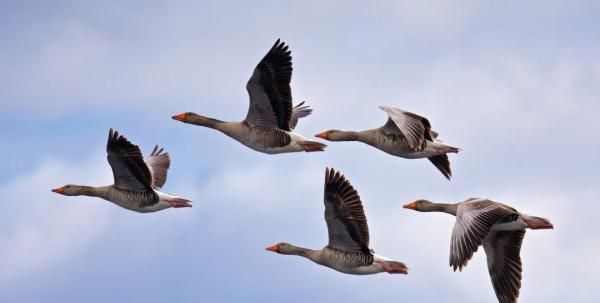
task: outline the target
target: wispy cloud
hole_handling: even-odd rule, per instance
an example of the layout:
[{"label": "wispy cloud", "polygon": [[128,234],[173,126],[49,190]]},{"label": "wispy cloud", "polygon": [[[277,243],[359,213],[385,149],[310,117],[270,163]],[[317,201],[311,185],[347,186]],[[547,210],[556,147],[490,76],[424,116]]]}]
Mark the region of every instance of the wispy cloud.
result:
[{"label": "wispy cloud", "polygon": [[14,282],[32,275],[35,275],[51,266],[59,265],[75,255],[85,253],[90,244],[105,230],[109,221],[107,209],[83,199],[66,199],[51,192],[50,189],[61,185],[68,180],[76,180],[85,184],[87,182],[101,184],[106,179],[106,175],[97,164],[99,157],[94,157],[81,163],[66,163],[50,159],[31,172],[18,177],[9,183],[0,186],[0,194],[4,200],[5,209],[1,223],[0,244],[3,248],[0,252],[0,280]]},{"label": "wispy cloud", "polygon": [[[600,267],[595,257],[600,247],[594,234],[600,184],[594,164],[600,161],[600,143],[597,139],[600,79],[599,43],[593,34],[598,25],[597,4],[536,1],[526,3],[494,3],[442,1],[419,3],[411,1],[326,3],[319,2],[285,3],[164,2],[144,3],[68,3],[59,1],[47,6],[12,4],[2,11],[0,37],[9,42],[0,46],[0,65],[9,72],[0,74],[0,141],[7,143],[0,156],[10,162],[0,192],[5,202],[0,223],[0,281],[12,282],[68,278],[67,260],[89,260],[75,283],[40,287],[42,293],[59,289],[41,299],[32,294],[10,297],[19,292],[6,283],[0,298],[6,301],[113,301],[124,296],[131,301],[253,301],[284,297],[292,302],[396,300],[417,301],[478,302],[494,300],[483,251],[479,251],[463,273],[453,273],[447,265],[452,216],[409,212],[400,205],[417,198],[454,202],[476,195],[508,203],[521,211],[552,219],[556,230],[528,232],[523,247],[524,277],[521,301],[599,301],[593,289]],[[294,56],[293,97],[313,105],[314,113],[299,124],[299,132],[309,135],[329,128],[364,129],[382,126],[386,118],[377,105],[393,105],[428,117],[442,139],[464,150],[451,158],[455,179],[448,183],[427,160],[398,159],[359,143],[330,143],[325,153],[269,156],[256,153],[213,131],[170,121],[170,114],[190,110],[226,120],[243,119],[248,103],[244,85],[256,64],[277,37],[289,43]],[[327,165],[345,173],[361,194],[369,220],[373,247],[378,253],[406,262],[412,270],[406,278],[383,275],[364,277],[346,276],[297,258],[267,254],[263,246],[282,240],[319,249],[327,240],[322,201],[323,171]],[[146,215],[131,213],[98,199],[55,196],[48,189],[66,183],[106,185],[113,181],[102,150],[107,127],[117,127],[145,150],[155,142],[166,146],[174,161],[165,190],[194,200],[194,208]],[[125,285],[154,292],[129,292],[121,289]]]}]

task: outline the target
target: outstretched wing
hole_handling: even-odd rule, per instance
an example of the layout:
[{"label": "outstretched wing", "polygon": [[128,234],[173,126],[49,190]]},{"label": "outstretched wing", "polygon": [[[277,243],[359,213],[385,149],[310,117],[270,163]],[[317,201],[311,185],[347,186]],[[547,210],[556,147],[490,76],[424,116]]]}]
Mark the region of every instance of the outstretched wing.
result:
[{"label": "outstretched wing", "polygon": [[337,172],[333,169],[326,168],[324,197],[325,207],[325,219],[327,224],[329,237],[329,246],[340,250],[366,253],[370,253],[369,247],[369,234],[367,221],[360,198],[357,192],[341,173]]},{"label": "outstretched wing", "polygon": [[487,257],[488,269],[495,293],[500,303],[512,303],[517,302],[521,285],[522,271],[522,266],[520,256],[520,251],[523,239],[525,234],[525,230],[517,230],[515,231],[503,231],[493,232],[488,235],[483,244]]},{"label": "outstretched wing", "polygon": [[278,128],[286,131],[290,131],[290,120],[292,116],[292,100],[290,84],[292,72],[291,52],[286,44],[278,39],[270,50],[255,68],[253,73],[246,86],[250,99],[250,106],[245,121],[252,126],[259,126],[273,128]]},{"label": "outstretched wing", "polygon": [[305,102],[303,101],[301,102],[295,106],[293,108],[292,114],[290,122],[290,127],[291,129],[295,129],[299,119],[307,116],[311,114],[313,109],[309,107],[311,106],[305,105],[304,106]]},{"label": "outstretched wing", "polygon": [[167,176],[167,172],[170,166],[170,157],[167,152],[163,153],[163,148],[158,149],[158,145],[155,146],[149,157],[144,160],[148,167],[151,173],[152,177],[152,187],[157,188],[162,188],[166,182]]},{"label": "outstretched wing", "polygon": [[382,129],[387,134],[403,135],[406,139],[409,146],[411,148],[415,151],[421,150],[426,139],[432,141],[431,126],[427,119],[418,115],[395,108],[384,106],[379,107],[388,114],[388,120]]},{"label": "outstretched wing", "polygon": [[428,158],[435,167],[449,180],[451,179],[452,175],[449,159],[446,153],[442,155],[439,155],[430,157]]},{"label": "outstretched wing", "polygon": [[121,189],[142,192],[151,189],[152,179],[151,173],[143,159],[141,152],[138,146],[133,144],[117,132],[110,128],[107,145],[107,159],[112,169],[114,178],[114,186]]},{"label": "outstretched wing", "polygon": [[450,258],[449,262],[451,267],[455,270],[457,269],[462,270],[467,264],[489,233],[492,226],[505,217],[516,214],[514,210],[502,204],[488,200],[478,199],[474,199],[462,203],[457,207],[456,222],[453,229],[451,243]]}]

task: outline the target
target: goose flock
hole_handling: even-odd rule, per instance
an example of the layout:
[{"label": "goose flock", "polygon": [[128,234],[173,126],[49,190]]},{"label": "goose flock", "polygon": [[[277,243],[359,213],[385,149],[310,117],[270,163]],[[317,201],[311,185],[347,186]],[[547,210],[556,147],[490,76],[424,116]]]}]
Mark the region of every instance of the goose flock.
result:
[{"label": "goose flock", "polygon": [[[444,212],[456,217],[450,243],[449,265],[455,270],[462,271],[479,247],[483,246],[487,258],[488,270],[497,299],[502,303],[517,302],[521,286],[522,270],[520,251],[526,229],[554,229],[549,219],[524,214],[505,204],[482,198],[470,198],[463,202],[453,204],[437,203],[422,199],[406,204],[404,208],[422,212]],[[327,145],[294,132],[299,120],[311,114],[313,110],[303,102],[293,106],[290,83],[292,72],[291,52],[286,44],[278,39],[256,67],[246,86],[250,101],[246,118],[238,122],[227,122],[190,112],[186,112],[171,116],[174,120],[215,129],[256,151],[269,154],[324,151]],[[295,246],[284,242],[269,246],[266,250],[286,255],[297,255],[345,274],[366,275],[385,272],[391,274],[408,274],[408,267],[403,263],[378,255],[369,247],[369,229],[361,197],[345,176],[334,168],[326,168],[324,192],[325,217],[329,241],[325,247],[315,250]],[[171,160],[169,155],[156,145],[148,157],[144,158],[139,147],[117,132],[110,128],[106,148],[108,162],[113,171],[114,184],[100,187],[67,184],[51,191],[68,196],[84,195],[101,198],[129,210],[142,213],[155,212],[170,208],[185,208],[193,206],[190,200],[169,194],[159,190],[165,185]],[[361,131],[324,130],[315,137],[330,141],[360,141],[391,155],[408,159],[428,158],[449,181],[452,175],[448,153],[458,153],[460,149],[440,141],[427,118],[398,108],[380,106],[389,118],[382,127]]]}]

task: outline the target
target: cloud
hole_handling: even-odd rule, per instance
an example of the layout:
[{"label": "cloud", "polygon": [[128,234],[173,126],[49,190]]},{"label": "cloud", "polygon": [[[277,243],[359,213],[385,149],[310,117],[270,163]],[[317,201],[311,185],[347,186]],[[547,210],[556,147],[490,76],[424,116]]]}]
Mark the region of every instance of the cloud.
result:
[{"label": "cloud", "polygon": [[60,265],[71,257],[85,252],[90,243],[106,230],[109,220],[107,209],[95,203],[89,203],[90,198],[67,198],[53,193],[49,190],[68,182],[82,182],[79,184],[97,184],[107,183],[105,168],[97,163],[103,158],[96,156],[79,163],[67,163],[51,159],[45,161],[33,171],[15,178],[10,182],[0,187],[0,194],[3,198],[4,204],[3,219],[0,223],[0,269],[0,281],[16,281],[38,273],[52,266]]},{"label": "cloud", "polygon": [[[383,179],[379,170],[340,168],[359,192],[369,221],[372,248],[379,254],[408,263],[410,275],[399,283],[397,278],[381,275],[360,281],[360,287],[383,298],[394,298],[400,291],[407,298],[436,300],[442,296],[450,302],[471,302],[494,301],[495,297],[489,277],[484,250],[480,248],[463,272],[454,272],[447,266],[451,233],[455,218],[445,214],[419,213],[401,208],[408,201],[415,185],[423,182],[406,178],[391,180]],[[285,241],[311,248],[319,248],[327,243],[326,226],[323,218],[322,191],[324,164],[319,160],[301,160],[294,171],[291,165],[250,164],[243,166],[232,164],[212,177],[212,181],[200,190],[198,196],[203,195],[203,211],[222,217],[219,237],[228,238],[239,232],[239,223],[244,226],[244,234],[253,235],[251,240],[244,238],[239,245],[259,249],[261,244],[267,245],[280,241]],[[555,230],[528,231],[522,248],[523,276],[522,300],[560,301],[568,297],[563,291],[564,287],[578,291],[568,296],[584,302],[596,300],[597,296],[585,290],[593,287],[595,280],[586,277],[586,272],[598,272],[600,265],[594,258],[600,244],[593,236],[592,215],[583,215],[568,205],[569,201],[590,199],[591,192],[584,192],[574,195],[564,188],[547,189],[539,186],[528,188],[504,188],[486,189],[485,197],[506,203],[525,213],[549,218],[555,225]],[[359,281],[294,257],[272,255],[270,259],[257,257],[258,252],[244,251],[244,256],[269,268],[278,268],[277,273],[271,273],[273,280],[286,279],[287,275],[295,275],[298,281],[315,280],[327,284],[328,291],[345,291],[354,296],[348,287]],[[441,202],[457,202],[468,198],[471,191],[468,187],[459,186],[456,200],[442,192],[432,194]],[[548,271],[560,271],[558,275],[548,275]],[[369,164],[376,167],[382,164],[377,161]],[[293,171],[293,182],[286,176]],[[574,258],[583,261],[574,263]]]},{"label": "cloud", "polygon": [[[30,171],[22,172],[0,187],[5,206],[0,227],[0,281],[30,281],[35,274],[52,273],[52,279],[66,279],[66,261],[78,257],[96,261],[85,265],[78,283],[55,285],[73,301],[79,291],[103,303],[125,293],[140,301],[206,297],[221,301],[251,301],[282,296],[294,301],[333,301],[404,300],[408,301],[483,302],[495,300],[482,249],[462,273],[453,273],[447,264],[453,217],[443,214],[420,214],[401,209],[402,204],[419,197],[454,203],[476,195],[504,202],[524,212],[552,219],[556,230],[527,232],[522,252],[524,267],[522,301],[564,302],[570,300],[596,302],[599,296],[593,291],[600,268],[596,255],[600,248],[595,231],[599,182],[595,168],[600,148],[597,138],[600,86],[600,62],[594,57],[599,47],[587,32],[597,27],[587,21],[596,8],[578,12],[573,5],[535,3],[526,14],[511,7],[470,2],[391,2],[368,5],[358,1],[341,6],[334,4],[205,4],[162,3],[158,6],[54,3],[15,28],[0,51],[0,63],[9,73],[0,74],[0,97],[7,123],[1,134],[14,145],[0,152],[0,158],[21,162],[23,153],[48,145],[48,150],[25,154],[43,163]],[[329,128],[364,129],[382,126],[386,118],[377,105],[392,105],[426,116],[444,140],[464,150],[451,158],[455,179],[448,183],[427,160],[398,159],[358,143],[330,143],[326,153],[267,156],[256,153],[217,133],[179,125],[168,119],[168,115],[189,109],[224,119],[242,119],[248,106],[244,85],[256,63],[278,36],[290,44],[294,58],[293,92],[295,100],[306,100],[316,111],[300,125],[299,132],[308,135]],[[123,132],[135,134],[140,146],[156,142],[164,143],[175,160],[165,190],[194,200],[194,208],[139,216],[94,198],[68,198],[49,193],[50,188],[68,182],[110,184],[110,170],[101,154],[70,163],[46,155],[53,152],[81,155],[81,147],[91,142],[89,132],[103,133],[116,122]],[[373,248],[380,254],[406,262],[412,270],[406,278],[383,275],[364,277],[347,276],[297,258],[265,254],[263,246],[282,240],[317,249],[327,242],[322,201],[324,167],[336,167],[348,177],[361,194],[369,220]],[[126,283],[160,292],[110,292]],[[22,16],[5,9],[5,21]],[[60,130],[69,130],[63,139],[39,140],[56,137]],[[7,286],[8,296],[19,291]],[[135,110],[136,117],[121,113]],[[164,281],[179,281],[165,287]]]}]

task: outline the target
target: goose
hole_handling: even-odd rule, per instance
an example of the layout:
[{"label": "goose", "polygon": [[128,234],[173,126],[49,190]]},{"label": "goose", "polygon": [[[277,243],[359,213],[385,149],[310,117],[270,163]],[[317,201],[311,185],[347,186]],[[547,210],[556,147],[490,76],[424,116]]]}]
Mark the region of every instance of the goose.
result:
[{"label": "goose", "polygon": [[126,138],[111,128],[109,132],[107,146],[107,159],[112,169],[114,180],[114,185],[97,187],[68,184],[50,191],[67,196],[77,196],[81,195],[102,198],[126,209],[142,213],[155,212],[171,207],[176,208],[191,207],[191,201],[159,191],[161,187],[165,184],[170,163],[170,157],[168,153],[163,153],[163,148],[158,149],[157,144],[148,158],[144,159],[138,146],[133,144]]},{"label": "goose", "polygon": [[294,131],[299,118],[308,116],[313,110],[308,106],[303,106],[304,102],[292,107],[292,100],[290,84],[292,72],[292,57],[287,45],[278,39],[273,46],[256,67],[246,86],[250,99],[250,104],[246,118],[240,122],[227,122],[207,117],[191,112],[182,113],[172,116],[172,119],[187,123],[215,129],[236,140],[246,146],[256,151],[269,154],[273,154],[293,152],[308,152],[323,151],[326,145],[316,141],[312,141]]},{"label": "goose", "polygon": [[525,229],[553,229],[553,225],[548,219],[524,214],[511,207],[501,203],[479,198],[470,198],[463,202],[453,204],[435,203],[422,199],[407,204],[403,207],[422,212],[443,212],[456,216],[456,222],[452,232],[449,265],[461,272],[481,244],[486,254],[489,274],[498,301],[502,303],[516,302],[518,297],[521,285],[522,269],[520,254],[521,245],[525,234]]},{"label": "goose", "polygon": [[323,131],[315,136],[330,141],[358,141],[367,144],[392,155],[408,159],[427,158],[433,163],[449,181],[452,175],[450,164],[447,153],[458,153],[460,149],[446,144],[437,139],[438,133],[433,131],[429,122],[426,118],[400,109],[386,106],[380,106],[379,108],[387,113],[388,119],[385,125],[379,128],[362,131],[345,131],[334,129]]},{"label": "goose", "polygon": [[348,180],[340,173],[332,169],[327,168],[325,174],[325,188],[324,192],[325,218],[328,230],[329,244],[320,250],[313,250],[296,246],[283,242],[267,247],[266,250],[286,255],[296,255],[304,257],[316,263],[346,274],[361,275],[366,275],[384,272],[391,274],[407,274],[408,269],[403,263],[394,261],[382,256],[375,254],[373,250],[369,248],[369,234],[367,222],[360,197]]}]

